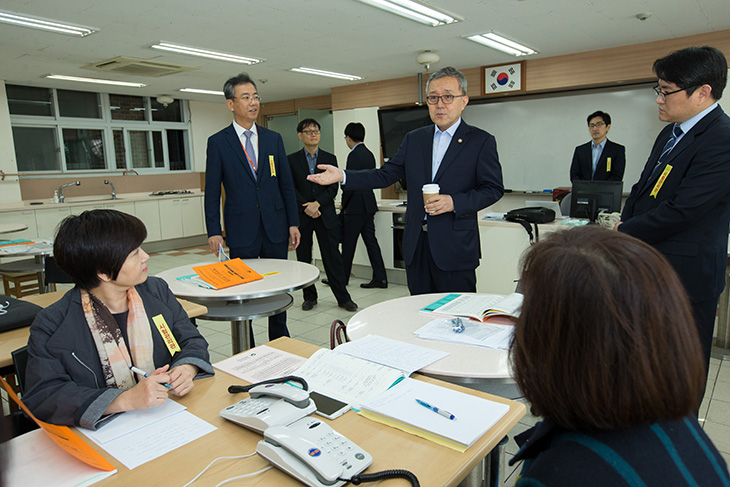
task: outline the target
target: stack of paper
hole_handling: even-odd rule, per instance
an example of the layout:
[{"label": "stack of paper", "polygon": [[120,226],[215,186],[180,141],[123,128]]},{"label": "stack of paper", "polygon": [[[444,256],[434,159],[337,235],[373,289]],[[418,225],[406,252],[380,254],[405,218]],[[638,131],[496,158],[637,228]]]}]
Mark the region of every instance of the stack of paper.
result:
[{"label": "stack of paper", "polygon": [[[508,405],[499,403],[413,379],[406,379],[374,399],[361,404],[361,415],[463,452],[472,445],[503,417],[510,410]],[[420,404],[417,399],[451,413],[456,419],[450,419]]]},{"label": "stack of paper", "polygon": [[458,343],[502,350],[508,350],[515,330],[512,324],[502,325],[488,323],[482,323],[466,319],[461,320],[461,327],[455,327],[451,319],[440,318],[431,321],[413,332],[418,338],[447,342]]},{"label": "stack of paper", "polygon": [[128,411],[119,415],[111,421],[96,431],[79,427],[80,431],[131,470],[136,467],[176,449],[215,430],[217,428],[186,411],[184,406],[167,398],[163,405],[142,410]]}]

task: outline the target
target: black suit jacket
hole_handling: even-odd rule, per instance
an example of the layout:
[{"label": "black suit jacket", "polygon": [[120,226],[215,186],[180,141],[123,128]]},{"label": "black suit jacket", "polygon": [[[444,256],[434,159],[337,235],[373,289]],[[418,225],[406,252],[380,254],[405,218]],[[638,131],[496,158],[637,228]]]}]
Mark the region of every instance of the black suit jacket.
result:
[{"label": "black suit jacket", "polygon": [[[334,202],[338,189],[338,183],[324,186],[311,182],[305,178],[310,174],[304,148],[287,156],[293,178],[301,228],[307,228],[313,220],[305,214],[303,204],[315,201],[319,202],[322,222],[327,229],[334,229],[337,224],[337,219]],[[334,155],[319,148],[317,158],[317,165],[326,164],[337,166],[337,161]],[[321,173],[321,169],[315,169],[315,173]]]},{"label": "black suit jacket", "polygon": [[226,232],[226,242],[229,247],[246,247],[252,244],[256,238],[261,224],[271,242],[283,242],[289,239],[288,228],[299,224],[292,178],[280,134],[257,125],[258,139],[258,165],[257,178],[253,174],[240,141],[232,124],[208,138],[206,168],[205,195],[205,213],[208,236],[222,235],[220,216],[221,183],[224,187],[226,196],[223,210]]},{"label": "black suit jacket", "polygon": [[[592,149],[593,141],[576,147],[574,153],[570,171],[570,176],[571,182],[577,180],[618,181],[622,181],[625,170],[626,161],[625,158],[625,147],[606,139],[606,143],[599,158],[596,168],[595,174],[592,174]],[[610,158],[610,172],[609,167],[608,158]]]},{"label": "black suit jacket", "polygon": [[473,270],[478,266],[481,252],[477,218],[477,212],[495,203],[503,194],[502,172],[497,153],[495,137],[485,131],[467,124],[462,120],[453,137],[436,174],[432,175],[433,140],[435,124],[408,132],[394,157],[378,169],[347,172],[345,189],[366,189],[387,187],[405,176],[411,189],[408,193],[404,239],[405,265],[412,265],[425,211],[421,191],[422,185],[433,182],[440,185],[440,193],[451,195],[455,211],[428,218],[428,240],[432,257],[439,268],[446,271],[458,271]]},{"label": "black suit jacket", "polygon": [[[343,211],[347,214],[373,214],[378,211],[376,199],[373,190],[343,190],[342,201]],[[346,170],[356,170],[375,169],[376,165],[374,155],[363,143],[360,143],[352,149],[348,155],[346,166]]]},{"label": "black suit jacket", "polygon": [[[673,124],[667,125],[658,136],[639,180],[633,187],[625,205],[619,230],[651,244],[668,259],[681,278],[691,298],[696,301],[717,297],[724,289],[727,254],[728,230],[730,223],[730,119],[718,106],[698,122],[675,146],[659,169],[652,174],[656,162],[670,136]],[[662,183],[658,184],[661,176],[670,165],[671,169]]]}]

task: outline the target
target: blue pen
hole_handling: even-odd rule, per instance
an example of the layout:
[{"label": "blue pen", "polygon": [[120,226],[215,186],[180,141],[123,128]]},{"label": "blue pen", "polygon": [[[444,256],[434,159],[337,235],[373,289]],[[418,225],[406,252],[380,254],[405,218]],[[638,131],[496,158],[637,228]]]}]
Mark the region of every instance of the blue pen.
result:
[{"label": "blue pen", "polygon": [[[150,376],[150,374],[134,366],[129,367],[132,372],[133,372],[143,376],[145,378]],[[169,389],[172,390],[173,388],[170,384],[166,383],[162,383],[162,385],[163,385]]]},{"label": "blue pen", "polygon": [[455,420],[456,418],[452,413],[431,405],[428,403],[419,399],[415,399],[417,403],[431,410],[436,413],[445,417],[451,420]]}]

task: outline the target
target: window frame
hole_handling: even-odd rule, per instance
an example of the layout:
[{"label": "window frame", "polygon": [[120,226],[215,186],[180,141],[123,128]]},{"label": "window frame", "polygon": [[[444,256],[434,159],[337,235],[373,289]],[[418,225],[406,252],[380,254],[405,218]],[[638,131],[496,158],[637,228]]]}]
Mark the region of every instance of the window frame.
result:
[{"label": "window frame", "polygon": [[[53,174],[93,173],[100,175],[107,173],[117,173],[123,170],[134,170],[140,174],[172,174],[192,172],[192,144],[191,127],[187,100],[180,100],[182,122],[154,121],[152,115],[152,102],[149,96],[134,94],[121,94],[125,96],[142,96],[144,101],[145,115],[144,120],[112,120],[109,93],[87,91],[99,96],[102,118],[65,117],[60,115],[57,88],[45,88],[51,91],[52,116],[38,115],[19,115],[9,114],[11,127],[26,127],[53,128],[56,136],[56,149],[59,154],[61,171],[40,170],[38,171],[22,169],[16,161],[18,172],[22,172],[25,177],[33,177],[36,172],[39,176]],[[105,164],[105,169],[68,169],[64,148],[63,129],[101,130]],[[152,132],[161,132],[164,164],[162,167],[155,167],[154,156],[151,167],[143,168],[133,168],[129,131],[142,131],[148,133],[148,143],[153,144]],[[176,130],[184,132],[185,169],[171,170],[170,166],[167,130]],[[117,168],[116,148],[114,142],[114,130],[122,130],[124,143],[124,160],[125,168]],[[67,91],[85,91],[63,88]],[[25,86],[11,83],[5,85]]]}]

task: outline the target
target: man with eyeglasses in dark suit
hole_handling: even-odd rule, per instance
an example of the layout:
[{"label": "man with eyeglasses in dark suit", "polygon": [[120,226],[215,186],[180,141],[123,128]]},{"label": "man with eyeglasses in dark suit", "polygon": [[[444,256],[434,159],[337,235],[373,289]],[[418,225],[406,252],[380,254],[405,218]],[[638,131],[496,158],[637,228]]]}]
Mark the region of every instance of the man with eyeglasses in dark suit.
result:
[{"label": "man with eyeglasses in dark suit", "polygon": [[[502,173],[493,136],[481,129],[467,125],[460,117],[469,100],[465,75],[452,67],[445,67],[429,76],[426,88],[429,113],[434,125],[420,128],[407,134],[395,156],[378,169],[345,172],[333,166],[320,166],[326,172],[308,176],[310,180],[324,185],[342,181],[344,191],[387,187],[406,176],[409,186],[403,246],[408,286],[412,295],[439,292],[476,292],[476,270],[481,256],[477,212],[495,203],[503,195]],[[424,205],[421,189],[423,184],[439,184],[439,195],[431,196]]]},{"label": "man with eyeglasses in dark suit", "polygon": [[618,230],[638,238],[652,245],[667,258],[679,275],[688,293],[703,350],[706,368],[709,364],[718,299],[724,287],[730,214],[730,119],[717,104],[727,83],[727,62],[722,52],[715,48],[705,46],[682,49],[655,61],[653,68],[659,83],[654,87],[660,120],[669,123],[658,135],[640,179],[633,187],[622,214],[622,222],[617,225]]},{"label": "man with eyeglasses in dark suit", "polygon": [[587,117],[588,126],[592,141],[575,148],[570,171],[571,182],[578,180],[613,181],[622,181],[625,169],[626,160],[625,155],[625,147],[607,139],[607,135],[611,127],[611,117],[607,112],[597,111]]}]

